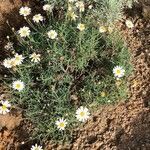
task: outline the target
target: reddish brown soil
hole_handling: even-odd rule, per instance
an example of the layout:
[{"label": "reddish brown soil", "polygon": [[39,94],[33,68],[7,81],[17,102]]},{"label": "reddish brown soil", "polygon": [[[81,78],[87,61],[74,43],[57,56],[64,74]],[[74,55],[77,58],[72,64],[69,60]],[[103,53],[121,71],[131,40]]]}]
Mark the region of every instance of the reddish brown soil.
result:
[{"label": "reddish brown soil", "polygon": [[146,106],[147,108],[150,98],[150,57],[150,21],[143,20],[139,18],[139,20],[136,16],[135,23],[136,28],[132,31],[125,31],[124,34],[126,34],[125,38],[126,38],[128,45],[131,49],[132,57],[132,62],[134,66],[134,73],[132,78],[131,76],[131,84],[130,88],[131,94],[132,99],[136,99],[140,98],[143,100],[145,108]]},{"label": "reddish brown soil", "polygon": [[95,114],[91,120],[82,129],[77,130],[77,135],[75,136],[75,140],[76,142],[72,144],[72,149],[76,150],[79,149],[92,150],[90,149],[97,150],[102,150],[100,149],[109,150],[117,150],[138,149],[143,149],[141,148],[149,149],[150,147],[150,131],[149,127],[150,123],[150,112],[148,108],[143,108],[140,103],[136,102],[133,102],[129,103],[123,103],[118,105],[114,107],[107,107],[103,110]]},{"label": "reddish brown soil", "polygon": [[[123,102],[114,106],[107,106],[99,109],[83,127],[75,130],[74,133],[72,144],[64,145],[66,146],[49,144],[45,150],[149,150],[150,148],[150,96],[150,36],[150,22],[142,16],[139,10],[139,14],[133,10],[131,12],[135,24],[135,28],[130,30],[125,27],[124,23],[121,23],[120,26],[123,35],[128,44],[128,46],[131,50],[132,56],[132,62],[134,66],[134,74],[129,80],[131,84],[129,88],[131,92],[129,101]],[[8,115],[4,116],[0,116],[0,150],[29,150],[31,144],[27,130],[28,126],[25,126],[20,111],[12,111],[12,113]],[[0,94],[5,95],[4,89],[0,89]],[[14,2],[19,6],[20,5],[19,0]],[[130,13],[127,18],[131,16]],[[7,4],[10,5],[10,3]]]}]

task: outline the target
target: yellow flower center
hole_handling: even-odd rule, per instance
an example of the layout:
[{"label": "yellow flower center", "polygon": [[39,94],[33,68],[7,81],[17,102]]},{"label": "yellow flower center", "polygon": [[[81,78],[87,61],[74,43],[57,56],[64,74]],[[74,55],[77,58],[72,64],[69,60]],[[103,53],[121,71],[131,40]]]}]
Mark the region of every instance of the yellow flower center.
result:
[{"label": "yellow flower center", "polygon": [[33,56],[33,59],[37,59],[38,57],[37,56]]},{"label": "yellow flower center", "polygon": [[24,34],[27,34],[27,31],[25,30],[24,29],[22,33]]},{"label": "yellow flower center", "polygon": [[81,112],[80,115],[82,117],[86,114],[83,112]]},{"label": "yellow flower center", "polygon": [[4,104],[2,107],[3,110],[6,110],[7,108]]},{"label": "yellow flower center", "polygon": [[16,62],[17,61],[20,61],[20,57],[16,56],[18,57],[15,57]]},{"label": "yellow flower center", "polygon": [[54,33],[52,32],[51,31],[50,36],[54,36]]},{"label": "yellow flower center", "polygon": [[122,72],[119,70],[117,70],[116,73],[119,74]]},{"label": "yellow flower center", "polygon": [[18,89],[22,86],[20,84],[16,84],[16,88]]},{"label": "yellow flower center", "polygon": [[65,125],[62,121],[59,126],[62,128],[66,126]]},{"label": "yellow flower center", "polygon": [[80,25],[80,29],[84,29],[84,25]]}]

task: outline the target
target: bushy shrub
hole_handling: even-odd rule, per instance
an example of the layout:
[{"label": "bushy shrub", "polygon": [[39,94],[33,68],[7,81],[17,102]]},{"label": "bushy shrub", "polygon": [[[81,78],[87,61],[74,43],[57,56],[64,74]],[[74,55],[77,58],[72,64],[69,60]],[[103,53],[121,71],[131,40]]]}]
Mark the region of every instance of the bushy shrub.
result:
[{"label": "bushy shrub", "polygon": [[[51,3],[57,2],[57,6],[52,5],[51,11],[46,11],[45,21],[42,15],[35,16],[32,22],[27,15],[23,14],[23,9],[21,13],[25,18],[29,25],[22,28],[17,32],[14,31],[20,44],[15,50],[15,57],[5,62],[5,66],[10,69],[12,79],[9,77],[6,82],[14,86],[10,88],[13,95],[12,103],[16,104],[24,110],[25,116],[31,120],[35,128],[33,132],[33,137],[38,138],[51,138],[57,140],[66,140],[71,138],[71,129],[78,124],[76,117],[76,111],[80,106],[84,106],[90,109],[101,104],[108,104],[117,101],[126,97],[126,77],[130,74],[129,53],[124,43],[115,29],[115,25],[112,21],[109,25],[108,22],[118,19],[119,11],[123,8],[122,3],[118,5],[113,1],[107,1],[105,5],[99,5],[101,1],[100,2],[92,1],[88,1],[79,6],[73,2],[68,3],[65,1],[61,4],[57,1],[48,1]],[[113,69],[116,65],[121,66],[125,69],[125,77],[116,80],[113,73]],[[56,121],[60,118],[66,119],[67,125],[65,130],[59,131],[56,125]],[[20,63],[16,63],[17,56],[22,57]],[[99,11],[103,14],[104,19],[97,15]],[[8,67],[9,61],[11,61],[10,66]],[[115,11],[111,9],[115,7]],[[114,13],[118,13],[116,17]],[[20,85],[17,85],[18,81]]]}]

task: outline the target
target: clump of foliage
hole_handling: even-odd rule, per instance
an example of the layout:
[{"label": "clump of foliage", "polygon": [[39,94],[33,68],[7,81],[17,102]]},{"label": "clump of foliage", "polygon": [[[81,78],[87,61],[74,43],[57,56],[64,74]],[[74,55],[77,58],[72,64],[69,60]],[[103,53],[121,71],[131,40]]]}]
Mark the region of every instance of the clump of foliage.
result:
[{"label": "clump of foliage", "polygon": [[[123,9],[126,8],[132,8],[132,7],[134,3],[138,3],[138,0],[85,0],[83,1],[90,5],[91,4],[95,6],[97,8],[93,10],[94,14],[101,20],[102,18],[104,19],[105,17],[105,21],[108,21],[110,23],[114,23],[114,21],[118,21],[118,20],[122,19],[123,15]],[[64,6],[66,3],[66,1],[58,0],[44,0],[44,1],[56,6],[60,5]]]},{"label": "clump of foliage", "polygon": [[[15,51],[19,54],[22,54],[24,58],[23,63],[18,66],[13,68],[11,71],[13,77],[7,79],[7,82],[11,84],[12,80],[19,80],[24,82],[24,89],[18,92],[11,88],[14,96],[12,100],[13,103],[19,105],[25,111],[25,116],[33,122],[35,129],[33,132],[33,137],[38,138],[51,138],[55,140],[67,140],[71,138],[70,134],[73,127],[78,124],[75,114],[76,109],[81,106],[87,106],[89,109],[100,104],[108,104],[116,102],[118,100],[126,98],[126,78],[130,74],[129,54],[127,48],[115,29],[113,24],[105,24],[105,21],[100,18],[94,18],[99,14],[95,12],[100,11],[108,22],[119,18],[115,13],[119,13],[123,6],[123,2],[116,5],[115,0],[111,1],[107,1],[105,5],[98,5],[102,2],[90,1],[91,0],[85,2],[85,7],[84,11],[80,11],[75,5],[75,3],[64,2],[60,5],[58,1],[48,1],[51,3],[57,2],[57,6],[54,6],[52,11],[47,13],[45,21],[41,23],[33,23],[27,16],[25,18],[30,27],[31,32],[29,32],[30,35],[26,37],[19,37],[23,34],[20,30],[20,35],[16,34],[20,44]],[[113,74],[113,68],[117,65],[123,66],[126,71],[125,76],[120,80],[116,80]],[[58,118],[64,118],[67,120],[68,124],[64,131],[59,131],[55,123]],[[110,27],[113,31],[107,30],[105,33],[100,33],[99,28],[104,26],[108,29]],[[34,61],[33,54],[39,54],[37,61]],[[77,14],[75,18],[71,17],[73,13]],[[88,9],[91,4],[94,4],[91,9]],[[56,33],[50,34],[49,32],[53,31]],[[113,10],[112,5],[114,6],[116,11]],[[115,16],[113,20],[111,16]]]}]

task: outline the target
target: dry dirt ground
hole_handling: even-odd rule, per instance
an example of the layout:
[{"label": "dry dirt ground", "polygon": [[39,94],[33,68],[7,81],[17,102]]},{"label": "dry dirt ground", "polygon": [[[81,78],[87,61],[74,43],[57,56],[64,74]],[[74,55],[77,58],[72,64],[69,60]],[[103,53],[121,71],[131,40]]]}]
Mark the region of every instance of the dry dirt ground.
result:
[{"label": "dry dirt ground", "polygon": [[[134,66],[134,74],[130,77],[129,81],[130,85],[129,87],[130,93],[128,101],[120,103],[114,106],[106,106],[99,109],[83,127],[74,130],[74,135],[72,143],[64,146],[60,145],[51,144],[47,144],[46,150],[150,150],[150,21],[145,17],[141,8],[139,7],[137,12],[136,8],[131,11],[128,10],[125,18],[132,18],[136,27],[132,30],[126,29],[124,22],[123,22],[118,25],[130,49],[132,57],[132,62]],[[0,150],[29,150],[31,145],[27,131],[28,126],[24,126],[24,122],[22,118],[22,114],[18,111],[13,110],[10,114],[4,116],[0,116]],[[3,32],[6,28],[5,21],[9,18],[10,20],[14,20],[14,18],[19,18],[16,10],[21,4],[19,0],[5,0],[5,3],[3,2],[0,3],[0,13],[1,18],[0,25],[0,32],[5,36],[10,32]],[[0,97],[2,98],[6,96],[5,88],[0,87]],[[0,58],[2,59],[4,56],[4,51],[0,51]],[[4,9],[7,5],[10,9]],[[4,43],[4,39],[1,38],[2,43]],[[10,16],[14,16],[15,17],[9,17]],[[16,14],[17,16],[13,15]]]}]

